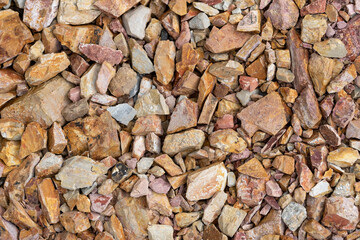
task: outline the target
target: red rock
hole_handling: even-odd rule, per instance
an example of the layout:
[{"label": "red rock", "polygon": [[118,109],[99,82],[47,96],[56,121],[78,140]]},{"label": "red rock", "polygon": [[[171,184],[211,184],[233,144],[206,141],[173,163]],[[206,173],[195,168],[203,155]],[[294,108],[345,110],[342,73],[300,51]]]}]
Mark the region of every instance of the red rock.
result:
[{"label": "red rock", "polygon": [[281,211],[277,210],[271,210],[269,214],[255,227],[245,232],[246,238],[247,239],[258,240],[263,239],[264,236],[269,235],[283,235],[284,233],[284,226],[281,219]]},{"label": "red rock", "polygon": [[113,65],[118,64],[122,61],[123,55],[121,51],[119,50],[115,50],[111,48],[106,47],[94,44],[87,44],[81,43],[80,42],[79,47],[80,52],[87,56],[90,59],[98,63],[102,63],[106,61]]},{"label": "red rock", "polygon": [[162,122],[159,116],[157,115],[146,115],[148,116],[139,117],[136,121],[134,126],[132,130],[132,134],[135,135],[139,135],[144,136],[152,132],[158,135],[162,135],[163,133],[163,129],[161,124]]},{"label": "red rock", "polygon": [[336,125],[344,129],[353,118],[355,113],[355,104],[351,98],[347,97],[341,97],[336,103],[333,109],[332,115],[332,119]]},{"label": "red rock", "polygon": [[255,90],[257,88],[258,84],[258,79],[253,77],[244,76],[240,76],[239,81],[240,85],[243,90],[246,90],[251,92]]},{"label": "red rock", "polygon": [[102,213],[106,209],[113,197],[110,193],[110,195],[102,195],[94,193],[93,193],[89,195],[89,196],[91,203],[91,211],[99,213]]},{"label": "red rock", "polygon": [[222,117],[217,119],[215,127],[217,128],[215,129],[223,129],[234,128],[234,119],[233,115],[227,114],[226,114]]},{"label": "red rock", "polygon": [[71,233],[79,233],[84,231],[90,228],[91,226],[89,220],[86,215],[86,214],[81,212],[75,211],[70,211],[68,212],[62,213],[60,216],[60,221],[63,226],[64,226],[65,230]]},{"label": "red rock", "polygon": [[71,66],[72,72],[75,74],[80,77],[82,74],[86,72],[86,71],[89,67],[90,66],[80,55],[76,54],[72,54],[69,58]]},{"label": "red rock", "polygon": [[310,192],[310,190],[314,187],[315,183],[314,179],[313,178],[313,174],[307,165],[303,163],[300,163],[300,166],[298,172],[297,171],[299,178],[299,183],[306,192]]},{"label": "red rock", "polygon": [[101,10],[117,18],[121,16],[122,14],[126,12],[138,3],[141,0],[98,0],[93,4]]},{"label": "red rock", "polygon": [[266,179],[262,178],[259,179],[248,176],[244,174],[239,174],[236,185],[237,195],[237,196],[240,200],[240,201],[244,203],[250,207],[254,207],[260,204],[264,197],[265,197],[266,193],[265,187]]},{"label": "red rock", "polygon": [[267,19],[269,17],[274,27],[281,30],[285,30],[294,27],[297,22],[299,16],[299,12],[298,8],[294,2],[289,0],[284,1],[278,0],[274,0],[270,5],[268,10],[264,13],[264,15]]},{"label": "red rock", "polygon": [[360,54],[360,16],[357,15],[350,20],[345,28],[341,30],[337,31],[335,37],[341,39],[345,45],[348,52],[347,57],[349,60],[354,61],[356,57]]},{"label": "red rock", "polygon": [[[327,163],[326,158],[328,153],[328,149],[324,146],[317,146],[317,147],[309,149],[310,153],[310,157],[311,165],[312,167],[317,169],[320,174],[320,177],[327,169]],[[318,177],[316,173],[315,171],[315,177]]]},{"label": "red rock", "polygon": [[180,28],[179,19],[178,15],[171,11],[168,11],[162,15],[161,20],[162,25],[164,28],[172,38],[177,39],[179,36],[180,32]]},{"label": "red rock", "polygon": [[326,7],[326,0],[315,0],[306,6],[302,8],[301,8],[300,12],[301,16],[304,16],[308,14],[312,14],[325,13]]},{"label": "red rock", "polygon": [[323,136],[327,143],[328,144],[331,146],[339,146],[341,143],[341,139],[336,130],[331,126],[327,124],[325,125],[320,126],[320,132],[322,136]]}]

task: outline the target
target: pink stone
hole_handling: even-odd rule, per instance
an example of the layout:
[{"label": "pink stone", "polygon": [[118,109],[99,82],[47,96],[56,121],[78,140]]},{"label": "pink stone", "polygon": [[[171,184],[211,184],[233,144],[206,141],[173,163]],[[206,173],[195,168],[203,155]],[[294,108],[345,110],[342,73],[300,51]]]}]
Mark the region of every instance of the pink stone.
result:
[{"label": "pink stone", "polygon": [[110,168],[114,166],[117,162],[117,160],[111,156],[109,156],[105,158],[100,161],[102,163],[107,167]]},{"label": "pink stone", "polygon": [[341,22],[337,22],[337,28],[340,29],[344,29],[347,25],[348,24],[344,21],[339,21]]},{"label": "pink stone", "polygon": [[246,159],[250,156],[252,152],[246,148],[245,150],[238,154],[231,154],[230,159],[231,162],[237,161],[239,160]]},{"label": "pink stone", "polygon": [[137,159],[136,158],[132,158],[127,160],[126,159],[126,164],[129,168],[134,169],[136,168],[137,163]]},{"label": "pink stone", "polygon": [[314,1],[313,1],[308,5],[304,7],[300,10],[300,15],[303,16],[307,15],[308,14],[313,14],[324,13],[326,9],[326,0],[316,0]]},{"label": "pink stone", "polygon": [[217,121],[215,127],[217,129],[225,129],[234,128],[234,119],[233,115],[227,114],[226,114],[222,117],[217,119]]},{"label": "pink stone", "polygon": [[91,203],[91,211],[99,213],[101,213],[106,209],[113,197],[112,194],[107,195],[103,195],[92,193],[94,194],[90,194],[89,196]]},{"label": "pink stone", "polygon": [[98,63],[102,63],[106,61],[113,65],[118,64],[120,64],[123,58],[123,53],[119,50],[115,50],[111,48],[102,46],[95,44],[86,44],[80,43],[79,46],[79,50],[86,56],[90,59]]},{"label": "pink stone", "polygon": [[167,181],[162,178],[157,178],[152,181],[151,181],[149,185],[152,190],[157,193],[161,194],[165,194],[170,190],[171,186],[168,181]]},{"label": "pink stone", "polygon": [[274,197],[280,197],[282,194],[283,193],[280,187],[277,182],[273,180],[270,180],[266,182],[266,191],[267,195]]},{"label": "pink stone", "polygon": [[147,177],[140,177],[136,183],[134,185],[132,190],[130,194],[131,197],[136,198],[137,198],[148,195],[149,191],[148,187],[149,185],[149,183]]},{"label": "pink stone", "polygon": [[68,97],[72,102],[76,102],[80,100],[81,98],[81,91],[79,86],[77,86],[75,87],[70,89],[68,93]]},{"label": "pink stone", "polygon": [[243,90],[246,90],[251,92],[255,90],[258,85],[258,79],[253,77],[244,76],[240,76],[239,81],[240,85]]},{"label": "pink stone", "polygon": [[115,75],[116,71],[114,67],[109,63],[105,61],[106,62],[103,62],[98,73],[98,76],[96,82],[96,88],[98,92],[102,94],[106,94],[109,84],[111,80]]},{"label": "pink stone", "polygon": [[190,32],[190,30],[189,25],[187,21],[183,21],[181,24],[181,31],[179,37],[176,39],[175,44],[178,49],[182,49],[181,48],[184,44],[189,42],[191,37]]},{"label": "pink stone", "polygon": [[129,38],[128,37],[127,33],[125,29],[122,25],[119,19],[117,18],[116,18],[112,20],[109,25],[110,30],[115,33],[123,33],[125,37],[125,38]]}]

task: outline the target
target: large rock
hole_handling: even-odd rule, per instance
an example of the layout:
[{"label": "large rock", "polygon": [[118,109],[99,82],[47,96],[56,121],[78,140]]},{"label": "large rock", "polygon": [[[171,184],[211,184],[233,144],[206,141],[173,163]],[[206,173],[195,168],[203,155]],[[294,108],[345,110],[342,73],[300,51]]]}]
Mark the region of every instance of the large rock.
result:
[{"label": "large rock", "polygon": [[84,4],[80,5],[78,0],[60,0],[59,11],[58,9],[57,19],[58,23],[65,24],[79,25],[86,24],[90,23],[96,19],[101,13],[93,4],[94,1],[87,1],[88,5]]},{"label": "large rock", "polygon": [[26,94],[18,98],[10,105],[4,108],[1,112],[1,118],[14,118],[26,123],[37,121],[39,123],[44,127],[50,127],[54,121],[64,124],[65,121],[61,113],[64,107],[70,103],[70,101],[67,97],[67,93],[73,85],[61,77],[55,77],[55,78],[35,88],[33,88]]},{"label": "large rock", "polygon": [[2,10],[0,13],[0,32],[2,33],[0,37],[0,48],[2,49],[0,53],[0,64],[1,64],[17,56],[21,51],[24,45],[33,41],[34,39],[30,30],[26,26],[19,18],[19,13],[12,10]]},{"label": "large rock", "polygon": [[239,174],[236,184],[237,196],[240,200],[243,204],[244,203],[250,207],[254,207],[260,204],[266,194],[266,189],[265,182],[266,184],[266,179],[262,178],[256,178],[243,174]]},{"label": "large rock", "polygon": [[174,134],[170,134],[166,136],[164,141],[162,150],[165,153],[172,156],[180,152],[188,151],[186,152],[188,152],[196,150],[201,149],[202,146],[205,140],[205,135],[203,131],[196,129],[192,129],[179,133]]},{"label": "large rock", "polygon": [[341,58],[345,57],[347,53],[345,45],[340,39],[334,38],[330,38],[320,42],[320,41],[315,43],[314,46],[314,50],[324,57]]},{"label": "large rock", "polygon": [[95,162],[95,161],[89,158],[81,156],[74,156],[64,161],[64,165],[63,166],[55,177],[57,180],[61,181],[61,187],[71,190],[75,190],[81,188],[91,187],[95,180],[100,176],[107,173],[107,167],[103,164],[99,162]]},{"label": "large rock", "polygon": [[186,196],[187,200],[192,201],[196,201],[210,198],[216,193],[225,189],[227,176],[227,171],[223,162],[218,162],[203,168],[201,168],[189,174],[187,180],[187,187]]},{"label": "large rock", "polygon": [[327,161],[340,167],[351,167],[360,157],[360,155],[358,151],[352,148],[348,147],[341,147],[331,152],[330,152],[327,158]]},{"label": "large rock", "polygon": [[321,39],[326,32],[328,26],[327,25],[327,18],[325,14],[319,14],[317,15],[306,15],[302,21],[301,28],[302,26],[301,33],[301,37],[302,41],[308,43],[313,44],[321,41]]},{"label": "large rock", "polygon": [[250,106],[242,110],[237,116],[241,121],[242,126],[249,135],[251,136],[258,130],[274,135],[286,125],[290,119],[291,114],[290,110],[282,100],[281,96],[276,92],[272,92],[259,100]]},{"label": "large rock", "polygon": [[285,30],[293,27],[296,25],[299,15],[299,10],[294,1],[290,0],[274,0],[271,4],[269,8],[264,14],[264,15],[267,19],[269,17],[274,27],[281,30]]},{"label": "large rock", "polygon": [[40,31],[44,28],[47,28],[52,22],[56,16],[58,11],[59,0],[28,0],[25,2],[23,20],[25,24],[26,24],[32,29],[37,30],[35,31]]},{"label": "large rock", "polygon": [[42,208],[44,211],[46,218],[50,224],[54,224],[58,222],[59,222],[60,208],[60,203],[59,192],[56,190],[51,178],[46,178],[41,181],[37,188],[38,188],[39,198]]}]

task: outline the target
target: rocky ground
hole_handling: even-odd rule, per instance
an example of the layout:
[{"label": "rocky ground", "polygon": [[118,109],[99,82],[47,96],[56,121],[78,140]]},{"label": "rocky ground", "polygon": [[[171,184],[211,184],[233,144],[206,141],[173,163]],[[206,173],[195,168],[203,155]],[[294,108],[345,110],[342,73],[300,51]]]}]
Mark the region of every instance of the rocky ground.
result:
[{"label": "rocky ground", "polygon": [[360,239],[359,207],[360,203],[360,0],[70,0],[0,0],[0,176],[0,240],[91,240],[172,240],[221,240]]}]

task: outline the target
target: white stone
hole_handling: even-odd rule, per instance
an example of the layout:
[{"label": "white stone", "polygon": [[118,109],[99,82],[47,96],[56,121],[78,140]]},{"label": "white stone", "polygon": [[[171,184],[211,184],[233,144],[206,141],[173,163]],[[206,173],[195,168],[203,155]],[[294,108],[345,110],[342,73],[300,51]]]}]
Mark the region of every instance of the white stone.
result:
[{"label": "white stone", "polygon": [[156,224],[148,227],[148,234],[149,240],[173,240],[173,227],[169,225],[164,225]]},{"label": "white stone", "polygon": [[122,16],[123,24],[125,28],[128,35],[135,37],[139,39],[143,39],[145,36],[145,31],[146,25],[150,20],[151,16],[151,12],[150,8],[141,5],[136,8],[130,11],[129,11]]},{"label": "white stone", "polygon": [[315,198],[327,195],[328,193],[332,192],[332,188],[331,188],[329,183],[325,180],[323,180],[319,182],[310,190],[309,194],[311,197],[315,197]]},{"label": "white stone", "polygon": [[154,158],[150,158],[144,157],[145,158],[141,158],[137,163],[137,170],[139,174],[144,174],[149,170],[152,165],[154,161]]}]

